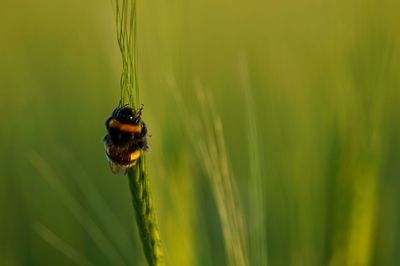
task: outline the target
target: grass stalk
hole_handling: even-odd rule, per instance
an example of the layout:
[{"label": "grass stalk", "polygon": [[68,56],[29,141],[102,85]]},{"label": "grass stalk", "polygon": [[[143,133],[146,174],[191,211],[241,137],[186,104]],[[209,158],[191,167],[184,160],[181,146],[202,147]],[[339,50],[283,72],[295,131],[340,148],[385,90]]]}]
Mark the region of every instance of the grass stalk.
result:
[{"label": "grass stalk", "polygon": [[[146,168],[145,155],[143,151],[137,163],[127,174],[129,181],[129,185],[136,216],[136,220],[144,251],[148,264],[152,266],[164,264],[163,255],[158,224],[150,190],[150,184]],[[120,104],[128,103],[132,108],[136,109],[140,105],[139,96],[137,39],[136,36],[137,32],[136,25],[136,0],[115,0],[115,5],[117,32],[117,38],[122,58],[123,65],[120,83]]]},{"label": "grass stalk", "polygon": [[249,265],[246,225],[240,200],[237,190],[233,172],[229,163],[228,153],[225,142],[222,122],[217,112],[211,95],[205,90],[200,82],[195,83],[197,99],[199,104],[200,113],[198,116],[192,115],[186,105],[173,77],[168,76],[167,81],[175,98],[179,112],[182,121],[193,121],[184,124],[188,136],[194,148],[199,161],[203,167],[210,183],[215,200],[221,226],[227,260],[227,265],[234,266],[244,266]]},{"label": "grass stalk", "polygon": [[240,59],[239,71],[242,87],[244,92],[246,108],[248,149],[250,170],[249,183],[248,187],[249,189],[250,200],[249,209],[251,225],[251,229],[249,230],[251,257],[252,261],[255,265],[268,266],[267,236],[266,227],[266,208],[264,191],[265,187],[264,177],[262,169],[262,154],[259,147],[261,147],[259,130],[257,124],[257,119],[254,99],[250,82],[250,75],[246,56],[243,55]]},{"label": "grass stalk", "polygon": [[81,254],[73,247],[67,243],[53,232],[43,225],[37,222],[34,226],[34,230],[47,242],[63,254],[72,261],[76,263],[77,265],[88,266],[92,266],[95,265],[86,258],[86,257]]},{"label": "grass stalk", "polygon": [[143,153],[137,164],[137,167],[132,168],[128,173],[129,185],[132,197],[133,204],[135,211],[137,224],[142,242],[145,255],[149,265],[163,265],[163,255],[157,219],[154,208],[150,188],[150,184],[146,169],[145,156]]},{"label": "grass stalk", "polygon": [[104,233],[102,229],[98,226],[94,220],[80,203],[72,195],[65,187],[59,179],[59,178],[53,170],[41,156],[35,152],[30,157],[31,162],[34,167],[56,193],[65,206],[84,229],[94,242],[110,264],[115,265],[127,265],[108,237]]},{"label": "grass stalk", "polygon": [[246,231],[241,204],[238,195],[232,169],[229,163],[228,154],[225,143],[222,122],[215,109],[215,105],[212,98],[202,87],[198,82],[197,87],[197,96],[200,106],[201,111],[199,127],[204,134],[203,141],[198,142],[198,148],[204,161],[204,167],[209,178],[215,199],[222,227],[224,242],[228,261],[228,265],[237,266],[244,266],[249,265],[249,261],[247,251]]}]

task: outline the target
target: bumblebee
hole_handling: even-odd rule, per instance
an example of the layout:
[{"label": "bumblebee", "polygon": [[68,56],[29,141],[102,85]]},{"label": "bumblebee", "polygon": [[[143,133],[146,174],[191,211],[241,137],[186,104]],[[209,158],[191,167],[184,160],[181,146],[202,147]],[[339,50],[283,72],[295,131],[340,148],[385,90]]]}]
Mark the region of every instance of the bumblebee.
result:
[{"label": "bumblebee", "polygon": [[147,129],[146,124],[142,121],[141,117],[143,106],[137,110],[132,109],[128,104],[123,106],[119,105],[112,113],[112,114],[105,122],[107,133],[103,140],[107,157],[109,161],[111,170],[114,174],[121,173],[125,174],[129,169],[135,165],[140,156],[142,151],[148,150],[147,137]]}]

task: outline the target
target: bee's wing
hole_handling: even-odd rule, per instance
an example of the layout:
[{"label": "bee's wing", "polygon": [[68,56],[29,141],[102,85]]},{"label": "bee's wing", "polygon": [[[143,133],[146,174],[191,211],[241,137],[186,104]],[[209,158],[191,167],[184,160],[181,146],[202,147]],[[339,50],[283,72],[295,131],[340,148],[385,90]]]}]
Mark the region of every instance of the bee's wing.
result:
[{"label": "bee's wing", "polygon": [[126,174],[128,168],[126,166],[120,165],[115,163],[110,160],[109,161],[109,165],[110,169],[113,174]]}]

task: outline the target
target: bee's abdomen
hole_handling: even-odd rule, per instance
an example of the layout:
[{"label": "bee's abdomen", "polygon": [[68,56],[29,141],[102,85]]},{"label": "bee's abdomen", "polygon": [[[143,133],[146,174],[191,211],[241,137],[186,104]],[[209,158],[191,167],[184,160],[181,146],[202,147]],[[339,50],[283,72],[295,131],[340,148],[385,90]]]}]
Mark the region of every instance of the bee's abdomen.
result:
[{"label": "bee's abdomen", "polygon": [[113,162],[117,164],[127,166],[134,165],[137,160],[140,156],[140,149],[134,146],[130,145],[120,146],[114,145],[114,143],[110,135],[106,135],[104,139],[104,143],[107,157]]}]

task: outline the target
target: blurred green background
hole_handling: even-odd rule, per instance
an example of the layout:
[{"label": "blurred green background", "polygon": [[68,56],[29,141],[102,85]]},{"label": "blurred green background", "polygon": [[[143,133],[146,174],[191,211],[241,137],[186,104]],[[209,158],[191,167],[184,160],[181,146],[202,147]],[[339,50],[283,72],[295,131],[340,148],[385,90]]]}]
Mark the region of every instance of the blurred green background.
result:
[{"label": "blurred green background", "polygon": [[[185,129],[190,121],[184,121],[174,98],[174,90],[181,93],[190,113],[188,117],[199,115],[194,94],[197,81],[213,96],[224,127],[224,136],[243,212],[247,236],[266,234],[265,242],[257,244],[265,260],[259,261],[252,253],[252,243],[247,247],[251,265],[400,265],[400,118],[400,45],[400,2],[395,0],[357,0],[211,1],[138,1],[138,35],[141,100],[145,104],[144,116],[151,133],[148,166],[168,265],[228,265],[218,213],[210,183]],[[134,219],[126,178],[110,174],[103,150],[104,122],[118,102],[121,65],[111,1],[44,0],[32,1],[2,0],[0,4],[0,243],[0,265],[73,265],[77,262],[98,265],[145,265]],[[253,159],[248,152],[248,107],[255,110],[252,116],[256,122],[259,154]],[[262,197],[253,197],[250,185],[252,159],[259,162]],[[254,220],[249,213],[254,206],[262,206],[260,221]],[[245,102],[245,86],[250,86],[254,102]],[[247,80],[241,77],[244,68],[250,74]]]}]

